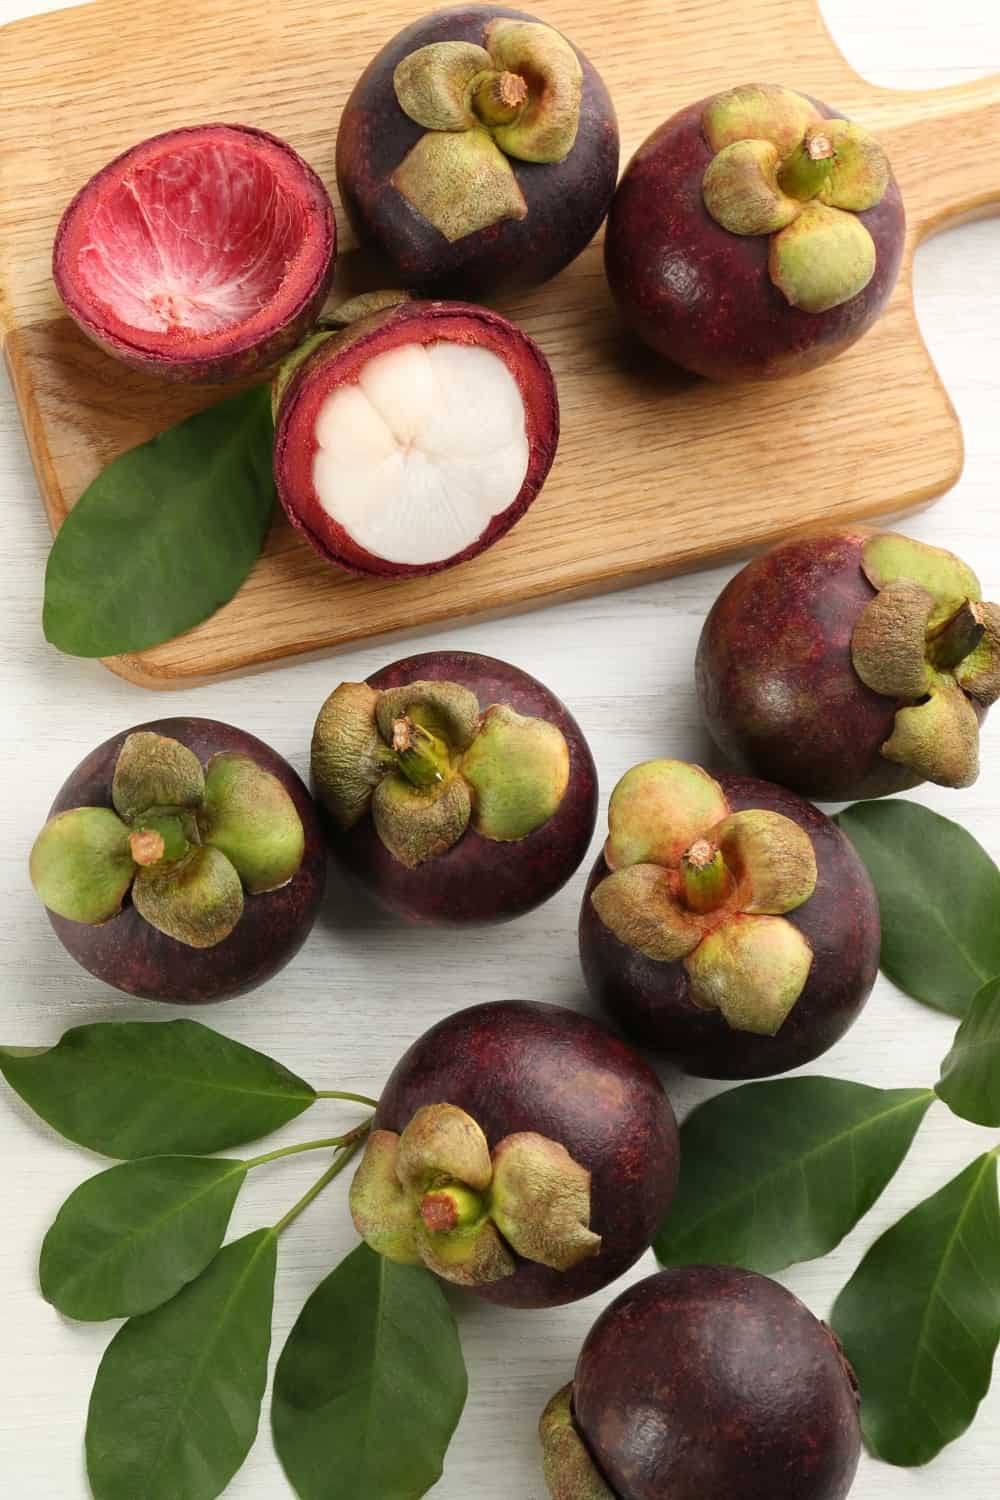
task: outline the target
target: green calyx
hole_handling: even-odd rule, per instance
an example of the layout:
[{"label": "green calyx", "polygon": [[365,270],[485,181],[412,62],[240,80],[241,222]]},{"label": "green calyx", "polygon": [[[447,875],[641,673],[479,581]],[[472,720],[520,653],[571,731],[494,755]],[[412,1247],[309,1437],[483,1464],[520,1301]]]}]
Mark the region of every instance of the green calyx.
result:
[{"label": "green calyx", "polygon": [[497,843],[521,840],[543,826],[559,808],[568,786],[570,765],[568,744],[558,728],[545,720],[520,715],[507,705],[494,705],[481,714],[476,694],[453,682],[417,681],[379,693],[365,684],[340,684],[321,709],[313,735],[312,768],[316,792],[340,829],[349,831],[370,811],[380,839],[397,859],[414,869],[451,849],[469,829]]},{"label": "green calyx", "polygon": [[513,1135],[500,1142],[491,1155],[486,1138],[476,1121],[460,1108],[442,1103],[420,1108],[401,1134],[382,1130],[373,1132],[351,1188],[350,1207],[358,1231],[374,1251],[400,1263],[423,1264],[446,1280],[463,1285],[484,1285],[515,1273],[517,1256],[564,1271],[599,1251],[601,1240],[590,1229],[590,1176],[561,1145],[531,1132]]},{"label": "green calyx", "polygon": [[498,18],[485,27],[484,46],[458,41],[431,43],[404,57],[394,72],[394,89],[401,110],[426,131],[396,169],[392,183],[407,201],[451,243],[504,220],[526,218],[527,206],[509,159],[538,163],[559,163],[571,152],[579,129],[583,78],[580,62],[572,46],[551,27],[535,22]]},{"label": "green calyx", "polygon": [[543,1458],[543,1474],[551,1500],[619,1500],[601,1475],[577,1427],[573,1413],[573,1384],[569,1383],[547,1403],[539,1424]]},{"label": "green calyx", "polygon": [[278,778],[241,753],[214,755],[205,768],[181,742],[145,730],[128,735],[119,754],[112,783],[113,808],[81,807],[51,817],[35,841],[30,860],[31,881],[46,907],[60,917],[95,926],[116,917],[130,888],[135,911],[154,928],[190,947],[212,947],[229,936],[243,912],[245,896],[274,890],[292,881],[304,855],[304,831],[294,802]]},{"label": "green calyx", "polygon": [[605,857],[611,873],[595,887],[590,900],[600,921],[621,943],[657,963],[685,963],[691,1003],[718,1011],[733,1029],[774,1036],[800,997],[811,971],[813,952],[799,930],[784,918],[810,898],[818,881],[815,853],[809,836],[792,820],[762,808],[732,812],[720,785],[699,768],[669,759],[644,763],[627,773],[612,794]]},{"label": "green calyx", "polygon": [[313,354],[331,339],[339,337],[340,346],[344,347],[356,334],[345,336],[347,330],[411,300],[408,293],[398,290],[385,290],[361,294],[340,304],[320,317],[315,330],[282,361],[272,381],[271,390],[272,420],[277,423],[283,398],[292,379]]},{"label": "green calyx", "polygon": [[714,153],[703,178],[703,197],[708,212],[727,231],[742,236],[771,236],[768,264],[770,278],[791,305],[812,313],[827,311],[857,296],[868,284],[876,269],[875,241],[857,215],[879,204],[892,178],[888,160],[879,145],[863,128],[844,119],[824,119],[807,98],[781,88],[746,86],[715,97],[706,108],[702,122],[704,134]]},{"label": "green calyx", "polygon": [[948,552],[893,533],[876,533],[865,540],[861,557],[862,572],[877,591],[860,615],[852,635],[852,660],[856,673],[871,690],[899,701],[892,734],[882,747],[882,755],[928,781],[955,788],[971,785],[979,773],[979,717],[1000,695],[1000,606],[983,602],[978,579],[962,560]]}]

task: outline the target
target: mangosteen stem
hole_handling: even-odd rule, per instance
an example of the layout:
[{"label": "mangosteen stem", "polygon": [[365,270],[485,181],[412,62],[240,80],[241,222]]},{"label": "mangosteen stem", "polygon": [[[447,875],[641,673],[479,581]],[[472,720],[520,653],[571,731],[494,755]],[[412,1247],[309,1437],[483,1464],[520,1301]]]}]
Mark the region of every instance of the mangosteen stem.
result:
[{"label": "mangosteen stem", "polygon": [[448,1232],[471,1227],[483,1217],[484,1203],[481,1195],[461,1184],[451,1184],[424,1194],[419,1213],[428,1232]]},{"label": "mangosteen stem", "polygon": [[784,193],[801,201],[808,201],[819,193],[832,171],[834,163],[834,145],[828,133],[820,125],[809,129],[802,140],[782,163],[778,172],[778,184]]},{"label": "mangosteen stem", "polygon": [[325,1172],[285,1215],[272,1226],[272,1233],[277,1237],[295,1221],[301,1214],[346,1167],[362,1145],[370,1130],[370,1121],[343,1139],[350,1144],[343,1144],[338,1150],[334,1160]]},{"label": "mangosteen stem", "polygon": [[165,850],[165,841],[160,833],[152,829],[143,829],[131,833],[129,837],[130,852],[135,863],[141,867],[148,868],[158,863],[163,857]]},{"label": "mangosteen stem", "polygon": [[682,858],[680,866],[681,895],[689,909],[700,914],[711,912],[721,905],[733,890],[733,878],[718,847],[705,838],[693,843]]},{"label": "mangosteen stem", "polygon": [[950,670],[957,666],[979,646],[985,633],[985,626],[975,602],[967,599],[951,617],[927,635],[927,657],[931,664],[941,670]]},{"label": "mangosteen stem", "polygon": [[448,748],[443,739],[416,723],[408,715],[394,721],[392,743],[397,765],[411,784],[420,789],[428,789],[446,782],[453,772]]},{"label": "mangosteen stem", "polygon": [[487,126],[507,125],[514,122],[522,111],[528,99],[529,92],[527,84],[522,76],[508,71],[498,72],[486,72],[473,82],[470,102],[473,112]]}]

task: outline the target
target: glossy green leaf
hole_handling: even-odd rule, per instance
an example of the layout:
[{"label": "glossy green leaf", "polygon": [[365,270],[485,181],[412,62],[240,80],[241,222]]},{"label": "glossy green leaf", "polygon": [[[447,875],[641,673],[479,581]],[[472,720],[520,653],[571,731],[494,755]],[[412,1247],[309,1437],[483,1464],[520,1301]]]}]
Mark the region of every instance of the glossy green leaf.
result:
[{"label": "glossy green leaf", "polygon": [[275,1444],[286,1473],[300,1500],[342,1500],[346,1496],[385,1500],[419,1500],[441,1477],[444,1456],[467,1397],[467,1379],[455,1322],[439,1281],[423,1267],[394,1264],[361,1245],[332,1272],[308,1300],[288,1339],[277,1366],[271,1414]]},{"label": "glossy green leaf", "polygon": [[876,1455],[899,1466],[926,1464],[969,1427],[989,1386],[1000,1333],[1000,1213],[995,1152],[982,1156],[945,1187],[902,1218],[874,1244],[836,1302],[831,1321],[859,1378],[862,1396],[861,1416],[867,1444]]},{"label": "glossy green leaf", "polygon": [[114,1022],[89,1024],[69,1031],[50,1049],[0,1048],[0,1073],[29,1106],[63,1136],[103,1155],[125,1159],[172,1154],[208,1154],[268,1135],[315,1103],[315,1090],[277,1062],[192,1020],[165,1022]]},{"label": "glossy green leaf", "polygon": [[836,819],[865,862],[878,892],[882,924],[881,967],[888,977],[911,996],[949,1014],[962,1017],[980,986],[1000,974],[1000,870],[978,842],[957,824],[917,804],[901,799],[857,804],[840,813]]},{"label": "glossy green leaf", "polygon": [[275,497],[272,466],[273,436],[269,386],[258,386],[204,410],[113,461],[82,494],[56,535],[46,570],[43,623],[46,639],[69,655],[96,657],[141,650],[176,636],[207,618],[237,592],[260,552],[268,528]]},{"label": "glossy green leaf", "polygon": [[262,1229],[225,1247],[201,1276],[163,1306],[124,1325],[109,1345],[97,1374],[89,1407],[86,1440],[87,1471],[95,1500],[215,1500],[242,1465],[256,1437],[267,1372],[278,1237],[272,1229]]},{"label": "glossy green leaf", "polygon": [[900,1166],[935,1095],[929,1090],[884,1090],[820,1076],[747,1084],[710,1099],[691,1114],[681,1129],[681,1176],[673,1207],[653,1249],[663,1265],[709,1263],[737,1265],[766,1274],[823,1255],[835,1247],[872,1206]]},{"label": "glossy green leaf", "polygon": [[943,1064],[937,1093],[957,1115],[978,1125],[1000,1128],[1000,978],[987,984],[979,991],[957,1033],[953,1047]]},{"label": "glossy green leaf", "polygon": [[44,1241],[39,1265],[42,1295],[63,1314],[83,1321],[138,1316],[163,1304],[203,1271],[222,1245],[233,1208],[247,1172],[245,1162],[215,1158],[168,1156],[123,1163],[87,1180],[66,1200]]}]

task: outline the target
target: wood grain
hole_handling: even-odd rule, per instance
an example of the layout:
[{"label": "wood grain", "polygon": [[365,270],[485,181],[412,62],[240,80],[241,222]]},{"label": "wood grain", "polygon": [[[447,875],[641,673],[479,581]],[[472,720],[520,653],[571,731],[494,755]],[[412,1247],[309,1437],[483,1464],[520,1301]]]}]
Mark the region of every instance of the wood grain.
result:
[{"label": "wood grain", "polygon": [[[861,345],[823,372],[771,386],[724,390],[693,381],[646,360],[623,340],[605,286],[598,243],[549,286],[496,304],[538,338],[555,367],[563,409],[563,436],[552,478],[525,520],[491,552],[443,577],[398,583],[347,579],[333,572],[277,521],[259,563],[238,597],[202,626],[163,646],[107,664],[144,687],[175,687],[378,636],[411,632],[437,621],[508,613],[542,599],[595,592],[693,567],[828,521],[898,512],[929,500],[957,481],[963,457],[959,425],[919,333],[912,306],[912,252],[922,237],[950,221],[993,211],[1000,200],[1000,78],[927,94],[877,89],[856,76],[834,46],[810,0],[683,0],[666,14],[660,0],[630,0],[611,9],[595,0],[539,0],[534,11],[570,33],[602,71],[620,111],[625,160],[654,125],[685,102],[738,81],[774,76],[774,58],[786,58],[783,80],[861,118],[885,143],[901,182],[911,224],[903,272],[888,314]],[[87,483],[116,454],[197,408],[205,393],[171,390],[121,368],[86,342],[62,312],[49,277],[50,244],[61,209],[82,181],[127,144],[157,131],[213,118],[262,125],[291,141],[333,187],[336,121],[353,82],[374,51],[415,13],[413,5],[391,0],[374,10],[349,1],[243,0],[235,17],[222,0],[171,0],[151,8],[125,0],[98,3],[5,27],[0,71],[0,313],[7,359],[47,513],[54,530]],[[342,220],[341,284],[346,291],[365,284],[365,264]]]}]

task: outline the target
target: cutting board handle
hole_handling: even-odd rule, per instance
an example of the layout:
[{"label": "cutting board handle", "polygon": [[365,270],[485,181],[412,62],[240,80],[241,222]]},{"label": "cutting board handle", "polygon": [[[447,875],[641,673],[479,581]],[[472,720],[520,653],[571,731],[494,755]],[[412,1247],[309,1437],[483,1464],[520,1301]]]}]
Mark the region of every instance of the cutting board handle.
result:
[{"label": "cutting board handle", "polygon": [[877,104],[883,124],[873,127],[886,146],[891,158],[903,165],[901,184],[907,211],[919,241],[955,222],[1000,214],[1000,74],[965,84],[933,91],[881,92]]}]

